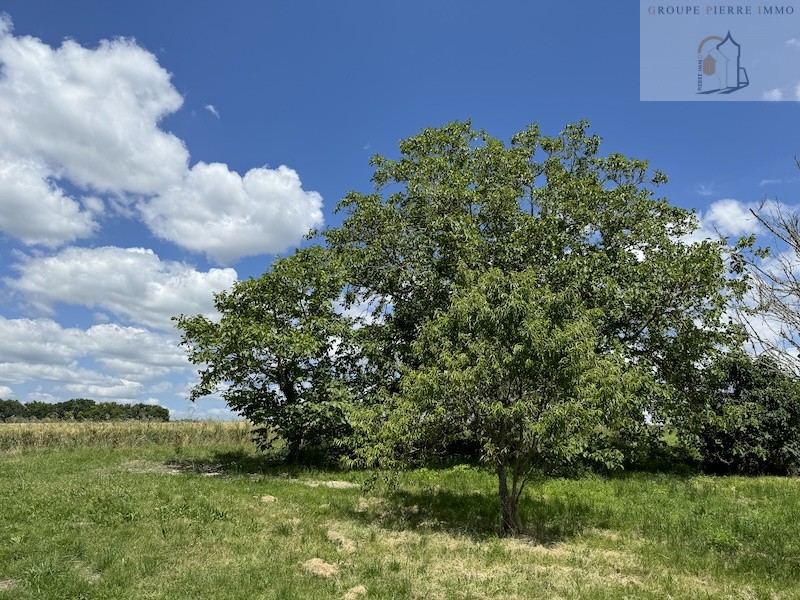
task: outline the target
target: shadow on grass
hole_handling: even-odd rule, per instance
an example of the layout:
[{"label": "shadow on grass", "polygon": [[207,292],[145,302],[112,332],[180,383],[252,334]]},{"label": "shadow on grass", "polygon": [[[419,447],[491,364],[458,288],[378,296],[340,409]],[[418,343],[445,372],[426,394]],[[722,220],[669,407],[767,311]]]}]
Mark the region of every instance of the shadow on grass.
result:
[{"label": "shadow on grass", "polygon": [[[497,494],[488,491],[456,492],[440,488],[436,489],[408,490],[402,489],[374,491],[353,504],[351,495],[346,501],[333,504],[332,509],[340,513],[342,518],[395,531],[441,532],[469,537],[478,540],[496,537],[500,529],[500,509]],[[572,538],[588,528],[603,526],[604,516],[587,504],[571,498],[536,497],[534,492],[523,497],[520,509],[524,527],[523,534],[544,545],[553,544]],[[256,454],[242,450],[218,452],[202,458],[183,457],[169,461],[169,466],[187,473],[231,475],[257,475],[283,477],[298,477],[310,473],[334,473],[340,470],[330,466],[286,463],[281,453]]]},{"label": "shadow on grass", "polygon": [[322,469],[333,472],[339,469],[325,465],[316,466],[298,463],[287,463],[284,456],[280,453],[257,454],[243,450],[216,452],[210,455],[198,458],[192,457],[177,457],[168,461],[167,465],[183,472],[205,474],[213,473],[223,475],[240,475],[295,476],[305,473],[318,471]]},{"label": "shadow on grass", "polygon": [[[381,528],[396,531],[440,532],[482,540],[496,537],[500,530],[500,507],[498,498],[493,494],[484,492],[458,493],[443,490],[412,492],[400,490],[378,497],[378,503],[372,506],[367,501],[357,508],[345,510],[345,517],[366,525],[378,523]],[[602,520],[602,516],[595,514],[590,506],[583,503],[558,499],[540,499],[525,497],[520,508],[524,528],[523,535],[531,538],[541,545],[551,545],[574,537],[589,527],[597,526]]]}]

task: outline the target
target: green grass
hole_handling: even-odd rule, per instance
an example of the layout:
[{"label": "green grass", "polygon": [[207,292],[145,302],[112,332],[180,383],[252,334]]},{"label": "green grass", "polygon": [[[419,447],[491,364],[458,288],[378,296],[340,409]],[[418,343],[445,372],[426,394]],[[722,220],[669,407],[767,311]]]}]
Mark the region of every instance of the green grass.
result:
[{"label": "green grass", "polygon": [[[524,501],[523,512],[529,535],[520,539],[499,539],[494,476],[477,468],[422,469],[401,475],[396,491],[358,487],[370,474],[281,467],[256,455],[240,433],[199,436],[197,424],[177,424],[170,437],[152,444],[130,430],[91,434],[94,445],[64,442],[84,436],[49,433],[52,443],[16,444],[0,454],[0,599],[94,599],[463,598],[800,598],[800,480],[772,478],[723,478],[633,474],[615,478],[555,479],[533,483]],[[0,440],[11,434],[0,425]]]}]

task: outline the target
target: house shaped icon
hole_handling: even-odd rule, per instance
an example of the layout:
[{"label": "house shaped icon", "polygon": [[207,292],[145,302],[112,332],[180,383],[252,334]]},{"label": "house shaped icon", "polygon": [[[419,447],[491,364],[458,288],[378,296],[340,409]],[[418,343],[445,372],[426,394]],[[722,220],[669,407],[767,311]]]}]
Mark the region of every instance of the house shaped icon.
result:
[{"label": "house shaped icon", "polygon": [[716,47],[717,52],[715,53],[719,63],[719,73],[722,87],[727,89],[729,88],[738,89],[749,84],[746,70],[740,66],[741,46],[732,38],[730,30],[724,39]]},{"label": "house shaped icon", "polygon": [[703,74],[708,76],[716,74],[716,60],[710,53],[703,61]]},{"label": "house shaped icon", "polygon": [[697,93],[706,94],[714,93],[723,94],[728,94],[741,89],[749,85],[749,79],[746,70],[740,66],[741,48],[740,44],[735,42],[729,30],[725,38],[712,35],[703,39],[698,46],[698,54],[702,57],[698,63],[698,76],[702,78]]}]

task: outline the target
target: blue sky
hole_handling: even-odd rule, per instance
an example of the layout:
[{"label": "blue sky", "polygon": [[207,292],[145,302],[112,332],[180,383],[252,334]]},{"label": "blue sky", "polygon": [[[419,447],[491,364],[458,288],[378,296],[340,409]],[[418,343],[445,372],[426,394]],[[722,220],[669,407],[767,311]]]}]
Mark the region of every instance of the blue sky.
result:
[{"label": "blue sky", "polygon": [[[0,4],[0,135],[0,397],[52,401],[86,396],[100,401],[159,402],[176,416],[226,417],[225,403],[211,397],[190,406],[186,398],[195,375],[182,354],[170,315],[211,311],[212,293],[265,270],[275,255],[292,251],[307,227],[338,223],[332,208],[350,190],[370,191],[371,154],[396,155],[398,141],[424,128],[463,118],[503,139],[536,121],[547,134],[556,134],[568,123],[586,117],[604,141],[602,149],[647,159],[671,178],[663,193],[675,204],[699,210],[704,233],[739,235],[753,228],[746,209],[766,198],[795,204],[800,180],[794,157],[800,153],[800,105],[790,93],[780,102],[640,102],[640,3],[631,0],[554,2],[504,1],[309,2],[193,1],[119,3],[75,1],[69,3],[7,0]],[[759,86],[757,69],[751,69],[751,86]]]}]

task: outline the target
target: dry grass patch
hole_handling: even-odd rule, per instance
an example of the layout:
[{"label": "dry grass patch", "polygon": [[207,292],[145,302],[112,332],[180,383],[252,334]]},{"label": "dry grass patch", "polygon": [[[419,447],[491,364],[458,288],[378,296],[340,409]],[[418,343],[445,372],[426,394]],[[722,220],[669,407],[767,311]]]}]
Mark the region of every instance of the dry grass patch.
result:
[{"label": "dry grass patch", "polygon": [[335,577],[338,573],[338,567],[335,565],[327,562],[320,558],[313,558],[306,561],[302,564],[303,569],[316,576],[328,578]]},{"label": "dry grass patch", "polygon": [[342,598],[342,600],[355,600],[360,597],[367,594],[368,591],[366,587],[362,585],[358,585],[349,589]]},{"label": "dry grass patch", "polygon": [[5,591],[10,590],[18,586],[19,582],[15,580],[9,579],[4,580],[0,580],[0,591]]},{"label": "dry grass patch", "polygon": [[174,466],[152,461],[140,460],[133,460],[125,463],[120,466],[120,470],[132,473],[155,473],[169,475],[179,475],[183,473],[182,470]]},{"label": "dry grass patch", "polygon": [[326,535],[328,540],[336,545],[338,550],[343,553],[348,554],[355,552],[357,548],[357,544],[340,531],[334,528],[332,528],[327,531]]},{"label": "dry grass patch", "polygon": [[352,489],[359,488],[360,485],[352,482],[336,480],[303,480],[295,479],[289,481],[299,483],[313,488],[320,487],[325,487],[335,489]]},{"label": "dry grass patch", "polygon": [[86,565],[79,565],[75,567],[76,573],[90,584],[94,584],[100,581],[101,575],[95,571],[90,567]]},{"label": "dry grass patch", "polygon": [[408,562],[410,568],[421,574],[415,585],[415,594],[429,598],[452,597],[452,590],[457,589],[472,598],[527,598],[547,590],[546,597],[571,597],[583,589],[595,589],[603,593],[624,590],[633,591],[647,589],[636,555],[615,549],[598,548],[579,543],[561,543],[545,546],[532,539],[516,538],[478,540],[442,532],[384,531],[378,541],[392,550],[385,555],[384,563]]}]

